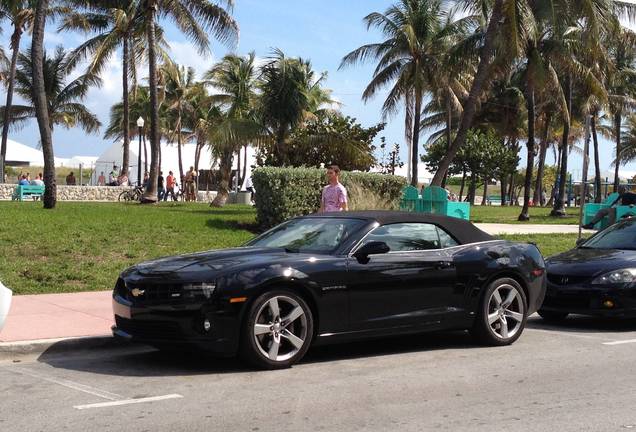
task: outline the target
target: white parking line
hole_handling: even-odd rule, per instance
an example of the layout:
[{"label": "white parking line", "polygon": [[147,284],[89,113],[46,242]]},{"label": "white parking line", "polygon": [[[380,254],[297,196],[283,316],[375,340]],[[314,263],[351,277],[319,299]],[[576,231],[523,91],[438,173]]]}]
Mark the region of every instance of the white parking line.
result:
[{"label": "white parking line", "polygon": [[628,344],[632,343],[636,343],[636,339],[632,339],[628,340],[616,341],[608,342],[604,342],[603,345],[611,345],[609,346],[617,345]]},{"label": "white parking line", "polygon": [[118,406],[124,405],[158,401],[170,399],[183,398],[183,396],[178,394],[172,394],[168,395],[143,398],[122,400],[107,402],[97,403],[93,404],[81,405],[73,406],[78,410],[107,407]]},{"label": "white parking line", "polygon": [[64,379],[52,378],[42,374],[17,367],[3,367],[3,369],[16,373],[29,376],[60,385],[69,388],[96,396],[105,399],[113,401],[123,398],[123,396],[72,381]]}]

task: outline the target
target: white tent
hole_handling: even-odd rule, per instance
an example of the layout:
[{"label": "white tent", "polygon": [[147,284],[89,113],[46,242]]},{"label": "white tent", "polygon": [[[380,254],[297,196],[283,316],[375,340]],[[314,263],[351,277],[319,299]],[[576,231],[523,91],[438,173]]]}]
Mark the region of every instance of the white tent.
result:
[{"label": "white tent", "polygon": [[[107,179],[109,173],[113,170],[113,166],[117,166],[117,171],[121,170],[123,156],[122,149],[123,142],[119,141],[114,143],[100,155],[94,163],[95,169],[92,180],[92,184],[96,184],[101,172]],[[161,169],[166,177],[170,170],[177,176],[179,175],[178,149],[176,144],[161,143]],[[132,185],[137,182],[138,160],[138,143],[131,142],[129,154],[129,179]],[[182,145],[182,164],[184,172],[187,172],[190,166],[194,166],[196,144],[192,143],[187,143]],[[199,169],[208,169],[216,167],[217,161],[213,158],[208,146],[204,146],[199,161]],[[255,164],[255,152],[253,148],[248,147],[248,176],[251,175],[250,166]],[[143,179],[144,163],[145,161],[142,147],[141,164],[141,174]],[[151,156],[149,143],[146,141],[146,149],[149,165]],[[234,157],[234,166],[236,169],[237,161]]]},{"label": "white tent", "polygon": [[6,165],[21,166],[44,166],[44,159],[41,151],[9,139],[7,142],[7,151],[5,161]]}]

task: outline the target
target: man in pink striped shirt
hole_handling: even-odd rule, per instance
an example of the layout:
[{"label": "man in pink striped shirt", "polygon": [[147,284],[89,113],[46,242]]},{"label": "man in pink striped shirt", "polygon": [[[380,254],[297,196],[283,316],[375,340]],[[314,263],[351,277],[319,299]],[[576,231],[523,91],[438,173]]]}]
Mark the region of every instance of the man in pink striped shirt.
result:
[{"label": "man in pink striped shirt", "polygon": [[347,192],[344,186],[339,181],[340,169],[336,164],[328,167],[326,172],[327,178],[329,184],[323,188],[322,194],[320,212],[329,212],[344,211],[348,210]]}]

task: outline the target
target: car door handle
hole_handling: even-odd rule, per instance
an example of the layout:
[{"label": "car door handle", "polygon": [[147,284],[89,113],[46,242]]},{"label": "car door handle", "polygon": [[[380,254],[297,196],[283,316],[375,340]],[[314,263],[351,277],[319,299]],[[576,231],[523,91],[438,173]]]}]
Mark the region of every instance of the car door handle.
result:
[{"label": "car door handle", "polygon": [[453,267],[454,264],[452,262],[448,261],[438,261],[434,266],[434,268],[438,270],[447,269]]}]

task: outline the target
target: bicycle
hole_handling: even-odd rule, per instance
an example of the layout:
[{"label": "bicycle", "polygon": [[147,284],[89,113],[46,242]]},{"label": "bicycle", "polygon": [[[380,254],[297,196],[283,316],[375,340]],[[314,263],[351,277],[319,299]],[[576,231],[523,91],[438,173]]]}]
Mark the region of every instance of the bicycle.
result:
[{"label": "bicycle", "polygon": [[118,201],[122,202],[126,202],[139,201],[140,203],[143,193],[143,186],[135,186],[134,188],[122,192],[119,196]]}]

